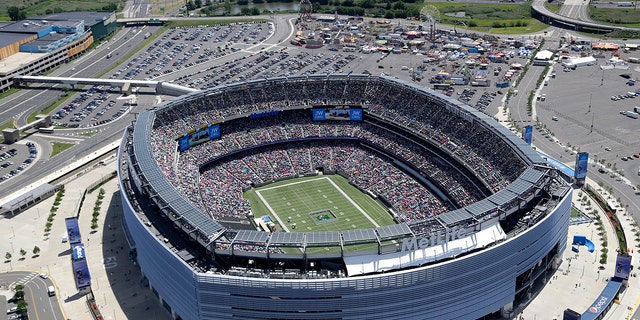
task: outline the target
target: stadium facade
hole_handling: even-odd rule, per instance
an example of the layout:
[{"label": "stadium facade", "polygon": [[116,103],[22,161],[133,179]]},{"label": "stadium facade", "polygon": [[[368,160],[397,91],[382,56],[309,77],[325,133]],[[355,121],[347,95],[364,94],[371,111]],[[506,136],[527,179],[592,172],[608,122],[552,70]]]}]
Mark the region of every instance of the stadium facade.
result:
[{"label": "stadium facade", "polygon": [[[489,116],[455,100],[415,84],[390,78],[355,75],[332,75],[258,80],[215,88],[183,96],[139,113],[136,122],[126,130],[119,152],[119,173],[125,225],[137,261],[153,292],[175,319],[475,319],[485,317],[510,317],[514,308],[532,298],[532,289],[546,283],[548,271],[558,267],[566,244],[571,201],[569,179],[548,164],[533,149]],[[243,219],[230,219],[228,213],[207,209],[174,179],[190,167],[202,174],[230,155],[236,159],[299,142],[355,139],[355,144],[382,154],[447,202],[450,210],[433,216],[427,212],[401,213],[388,206],[398,224],[367,229],[327,232],[263,232]],[[402,157],[362,137],[324,136],[316,132],[295,139],[263,141],[248,147],[207,153],[207,158],[180,158],[180,151],[208,145],[239,127],[250,133],[252,124],[271,121],[285,128],[289,120],[307,113],[312,125],[328,120],[314,117],[317,110],[325,110],[326,117],[339,105],[341,110],[349,110],[348,121],[393,131],[401,142],[416,143],[469,181],[481,198],[462,207],[463,200],[436,178],[426,176],[420,163],[400,161]],[[176,134],[169,125],[178,121],[190,126]],[[157,149],[163,145],[173,153],[168,161]],[[490,173],[477,164],[484,160],[495,165]],[[315,173],[329,168],[313,165]],[[430,123],[429,116],[440,117]],[[208,119],[204,124],[193,119]],[[411,101],[419,101],[417,110]],[[332,248],[324,252],[316,248]]]}]

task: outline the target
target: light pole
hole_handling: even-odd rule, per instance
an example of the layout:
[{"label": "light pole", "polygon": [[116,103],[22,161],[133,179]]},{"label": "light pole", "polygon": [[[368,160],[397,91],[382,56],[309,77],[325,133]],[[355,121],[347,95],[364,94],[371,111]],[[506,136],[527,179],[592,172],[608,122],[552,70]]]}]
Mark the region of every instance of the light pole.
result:
[{"label": "light pole", "polygon": [[468,30],[466,23],[464,21],[460,20],[458,20],[459,23],[463,25],[465,31],[464,33],[465,37],[467,33],[467,28]]}]

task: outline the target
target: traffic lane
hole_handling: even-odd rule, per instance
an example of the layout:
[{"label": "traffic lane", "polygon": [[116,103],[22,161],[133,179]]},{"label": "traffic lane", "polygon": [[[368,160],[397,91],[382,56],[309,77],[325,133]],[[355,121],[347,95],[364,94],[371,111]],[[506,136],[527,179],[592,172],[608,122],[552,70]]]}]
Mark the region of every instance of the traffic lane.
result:
[{"label": "traffic lane", "polygon": [[[22,114],[18,125],[22,125],[26,124],[26,117],[35,110],[42,109],[57,101],[60,97],[62,85],[40,84],[33,89],[24,89],[3,100],[0,104],[0,123],[4,123],[11,120],[18,114]],[[95,59],[104,55],[110,50],[108,45],[103,48],[89,52],[82,57],[68,64],[62,64],[59,69],[52,73],[52,76],[59,76],[70,75],[76,77],[92,77],[100,71],[110,68],[113,62],[102,59]],[[137,32],[135,36],[128,37],[122,36],[120,42],[114,43],[123,55],[127,54],[132,48],[128,44],[134,44],[145,37]],[[50,90],[54,88],[57,90]]]},{"label": "traffic lane", "polygon": [[41,109],[45,106],[50,104],[57,100],[60,93],[43,85],[30,89],[28,89],[24,92],[20,91],[11,95],[11,100],[0,104],[0,123],[5,123],[9,121],[13,121],[17,115],[22,115],[29,112],[29,110],[34,110]]},{"label": "traffic lane", "polygon": [[55,297],[48,297],[47,291],[47,287],[52,284],[51,280],[47,280],[39,278],[37,273],[16,271],[0,274],[0,283],[13,288],[17,284],[24,284],[25,296],[25,300],[28,305],[28,314],[31,319],[44,319],[63,320],[63,314],[59,304]]},{"label": "traffic lane", "polygon": [[50,279],[43,279],[39,277],[35,277],[25,284],[25,296],[30,295],[31,301],[26,300],[29,306],[28,310],[30,319],[42,319],[63,320],[63,314],[59,307],[57,300],[57,295],[49,297],[48,292],[48,286],[54,285]]},{"label": "traffic lane", "polygon": [[597,170],[589,171],[588,176],[595,181],[602,181],[605,187],[610,186],[613,190],[613,195],[614,199],[620,199],[622,206],[627,209],[636,222],[640,219],[640,206],[638,203],[638,198],[639,196],[637,191],[632,189],[632,188],[623,182],[625,180],[617,181],[617,176],[613,176],[609,174],[604,174],[597,172]]},{"label": "traffic lane", "polygon": [[532,66],[528,69],[526,76],[520,81],[518,88],[518,94],[512,95],[508,104],[511,116],[517,123],[519,122],[523,124],[521,126],[532,124],[532,116],[527,110],[529,95],[530,91],[535,91],[537,87],[537,81],[544,70],[544,67]]},{"label": "traffic lane", "polygon": [[[118,40],[103,43],[98,49],[93,51],[85,58],[80,58],[79,62],[73,62],[69,65],[76,69],[70,75],[74,77],[91,77],[98,73],[119,67],[113,64],[119,61],[122,57],[127,56],[131,51],[140,49],[137,45],[144,41],[144,33],[157,31],[160,27],[149,27],[147,28],[136,28],[137,32],[133,33],[134,28],[124,28],[118,35]],[[112,53],[112,57],[108,59],[106,58],[109,53]],[[128,60],[122,63],[126,63]]]},{"label": "traffic lane", "polygon": [[98,149],[104,147],[110,143],[121,139],[123,131],[135,117],[130,114],[113,123],[103,128],[101,132],[93,136],[86,139],[84,143],[76,145],[55,156],[54,158],[37,162],[32,168],[23,174],[14,177],[2,183],[2,190],[18,190],[26,186],[33,184],[35,180],[47,176],[53,172],[73,163],[76,160],[93,153]]},{"label": "traffic lane", "polygon": [[[95,154],[95,150],[102,148],[115,141],[119,141],[125,129],[134,119],[134,115],[130,112],[121,117],[117,120],[105,125],[99,126],[99,132],[80,143],[50,159],[39,160],[26,171],[22,174],[17,175],[6,181],[2,182],[2,190],[18,190],[26,186],[33,184],[35,180],[45,177],[53,172],[73,163],[74,161],[88,155]],[[150,94],[138,96],[140,104],[132,110],[134,113],[142,110],[147,106],[152,105],[155,101],[155,95]],[[51,150],[47,143],[42,151]]]}]

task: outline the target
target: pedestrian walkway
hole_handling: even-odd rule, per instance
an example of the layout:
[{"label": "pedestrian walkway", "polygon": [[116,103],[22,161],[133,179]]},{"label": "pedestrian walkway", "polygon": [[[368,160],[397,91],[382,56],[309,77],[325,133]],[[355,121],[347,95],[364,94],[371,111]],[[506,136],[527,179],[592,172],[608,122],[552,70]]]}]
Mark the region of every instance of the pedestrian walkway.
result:
[{"label": "pedestrian walkway", "polygon": [[[521,316],[525,319],[562,319],[564,310],[568,308],[583,314],[596,300],[606,285],[609,278],[613,276],[618,242],[614,230],[605,214],[587,194],[579,189],[573,189],[573,205],[582,212],[593,213],[594,222],[570,225],[567,240],[567,246],[562,256],[562,262],[557,270],[548,276],[547,283],[522,312],[516,318]],[[636,298],[640,296],[640,280],[632,275],[629,280],[629,286],[620,296],[620,304],[614,304],[606,315],[604,319],[626,319],[636,304]],[[581,235],[592,241],[595,246],[595,251],[591,254],[585,246],[577,246],[578,252],[572,252],[572,243],[574,235]],[[605,265],[600,263],[604,238],[598,230],[595,220],[595,214],[600,216],[606,234],[608,254]],[[626,234],[631,233],[633,220],[625,215],[621,215],[620,220]],[[628,247],[637,249],[638,244],[634,237],[627,236]],[[592,181],[587,181],[591,185],[607,199],[609,195]],[[582,200],[586,195],[587,201]]]},{"label": "pedestrian walkway", "polygon": [[[71,252],[69,243],[62,240],[65,229],[65,217],[75,216],[83,193],[88,186],[110,175],[115,169],[115,160],[105,165],[97,164],[79,176],[65,184],[65,194],[60,203],[49,234],[45,235],[44,230],[55,196],[50,198],[20,214],[10,218],[2,218],[2,226],[10,231],[0,234],[0,252],[11,252],[13,257],[9,263],[0,264],[0,272],[15,270],[33,271],[37,273],[47,273],[56,284],[59,300],[67,319],[92,319],[85,296],[77,293],[71,263]],[[92,287],[96,301],[105,319],[170,319],[169,315],[152,294],[130,257],[121,222],[122,210],[117,179],[113,179],[100,187],[106,191],[98,218],[98,228],[91,231],[91,223],[93,208],[96,202],[98,191],[88,194],[82,205],[79,221],[82,239],[92,279]],[[41,250],[39,256],[31,257],[31,251],[36,244]],[[24,260],[19,260],[19,249],[24,249],[29,253]]]}]

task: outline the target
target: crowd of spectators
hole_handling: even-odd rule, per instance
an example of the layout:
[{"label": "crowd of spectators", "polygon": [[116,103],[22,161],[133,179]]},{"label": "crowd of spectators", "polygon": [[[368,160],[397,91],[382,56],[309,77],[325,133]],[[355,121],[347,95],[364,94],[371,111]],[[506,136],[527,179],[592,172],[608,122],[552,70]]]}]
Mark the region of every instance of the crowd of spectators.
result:
[{"label": "crowd of spectators", "polygon": [[[360,104],[372,114],[386,121],[403,127],[445,151],[472,170],[476,176],[495,192],[504,188],[524,170],[525,164],[507,144],[483,126],[471,123],[448,111],[428,94],[420,93],[401,85],[384,82],[375,77],[365,78],[346,78],[282,82],[275,81],[266,85],[239,86],[229,87],[196,99],[187,99],[157,111],[151,138],[153,151],[158,164],[170,181],[188,198],[217,219],[245,219],[250,207],[242,197],[242,190],[253,184],[264,183],[314,170],[319,167],[345,172],[357,186],[386,198],[393,206],[402,222],[414,222],[450,209],[444,202],[403,171],[397,168],[388,158],[353,141],[321,141],[280,144],[235,154],[222,160],[215,166],[201,173],[198,166],[209,160],[241,149],[299,138],[316,137],[354,137],[375,145],[398,158],[414,165],[460,206],[478,201],[482,196],[478,188],[447,162],[429,152],[423,143],[402,136],[386,126],[382,128],[372,123],[348,121],[313,122],[310,109],[287,110],[274,116],[252,119],[246,118],[251,114],[265,111],[293,109],[303,105],[329,105]],[[220,139],[206,142],[178,154],[176,138],[191,129],[223,120]]]}]

